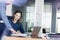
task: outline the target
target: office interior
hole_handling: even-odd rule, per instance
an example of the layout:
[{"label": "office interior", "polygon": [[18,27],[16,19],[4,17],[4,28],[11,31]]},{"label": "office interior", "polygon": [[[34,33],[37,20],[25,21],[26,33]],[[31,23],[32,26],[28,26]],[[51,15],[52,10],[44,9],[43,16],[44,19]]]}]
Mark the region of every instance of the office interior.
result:
[{"label": "office interior", "polygon": [[[28,6],[18,7],[20,6],[11,5],[7,5],[6,8],[6,14],[9,19],[17,9],[18,10],[22,11],[22,16],[23,16],[21,20],[21,22],[23,25],[25,32],[27,32],[27,26],[30,27],[33,27],[34,23],[33,24],[34,19],[33,16],[34,18],[35,6],[35,0],[32,0],[30,1],[29,2],[27,5]],[[1,23],[3,23],[3,20],[1,20]],[[2,25],[4,24],[0,25],[1,27],[5,25]],[[0,19],[1,19],[1,18],[0,17]],[[31,22],[31,20],[32,20],[32,21]],[[27,24],[28,24],[29,25],[27,25]],[[31,28],[29,28],[29,29],[30,29]]]},{"label": "office interior", "polygon": [[[24,29],[26,33],[31,34],[33,30],[34,27],[41,27],[41,28],[38,35],[40,37],[42,37],[43,33],[43,29],[47,30],[46,31],[45,35],[46,34],[49,35],[50,34],[54,34],[52,35],[57,34],[57,36],[60,32],[60,26],[59,28],[60,24],[60,0],[30,0],[28,4],[26,5],[28,6],[21,7],[13,5],[8,5],[6,11],[6,15],[9,17],[11,17],[13,12],[15,12],[17,10],[21,10],[23,12],[23,16],[21,22],[23,25]],[[0,33],[1,35],[4,29],[4,25],[5,26],[3,21],[0,19],[1,20],[0,25]]]}]

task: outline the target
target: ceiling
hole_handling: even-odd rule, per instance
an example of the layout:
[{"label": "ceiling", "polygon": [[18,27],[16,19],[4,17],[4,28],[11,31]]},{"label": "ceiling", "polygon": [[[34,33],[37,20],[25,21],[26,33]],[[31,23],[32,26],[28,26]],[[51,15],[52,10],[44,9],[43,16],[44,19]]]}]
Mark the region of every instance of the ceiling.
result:
[{"label": "ceiling", "polygon": [[44,2],[50,2],[51,3],[55,1],[60,2],[60,0],[44,0]]}]

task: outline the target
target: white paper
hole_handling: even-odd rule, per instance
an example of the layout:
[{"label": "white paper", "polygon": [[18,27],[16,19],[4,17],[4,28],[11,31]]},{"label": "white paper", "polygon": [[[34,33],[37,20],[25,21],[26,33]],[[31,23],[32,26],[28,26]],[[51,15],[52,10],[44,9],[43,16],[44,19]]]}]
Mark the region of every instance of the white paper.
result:
[{"label": "white paper", "polygon": [[11,36],[17,36],[26,37],[28,35],[26,34],[11,34]]}]

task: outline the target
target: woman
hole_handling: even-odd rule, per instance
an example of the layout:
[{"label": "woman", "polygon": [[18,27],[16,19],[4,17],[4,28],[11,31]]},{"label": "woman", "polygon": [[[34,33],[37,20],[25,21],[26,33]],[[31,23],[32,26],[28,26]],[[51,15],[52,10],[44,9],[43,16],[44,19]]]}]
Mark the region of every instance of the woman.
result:
[{"label": "woman", "polygon": [[20,22],[20,21],[22,17],[22,12],[17,10],[17,11],[13,13],[13,15],[12,19],[9,19],[9,21],[11,25],[14,30],[14,33],[12,30],[12,32],[7,29],[6,30],[4,34],[5,35],[10,36],[12,34],[17,34],[24,33],[23,27],[21,23]]}]

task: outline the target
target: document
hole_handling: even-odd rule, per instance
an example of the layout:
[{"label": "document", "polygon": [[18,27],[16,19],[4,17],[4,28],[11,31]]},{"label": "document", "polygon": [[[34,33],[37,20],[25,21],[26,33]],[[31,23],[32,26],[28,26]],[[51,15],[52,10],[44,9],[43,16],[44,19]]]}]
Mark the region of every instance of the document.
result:
[{"label": "document", "polygon": [[11,34],[11,36],[15,36],[26,37],[28,35],[26,34]]}]

